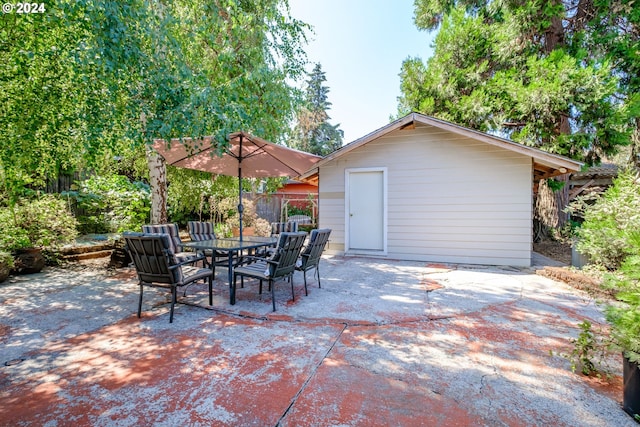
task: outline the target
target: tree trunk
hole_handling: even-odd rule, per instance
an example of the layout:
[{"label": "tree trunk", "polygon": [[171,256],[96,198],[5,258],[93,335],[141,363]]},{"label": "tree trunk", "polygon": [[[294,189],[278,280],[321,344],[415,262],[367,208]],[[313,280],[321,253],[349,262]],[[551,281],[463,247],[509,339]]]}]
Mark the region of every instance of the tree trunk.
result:
[{"label": "tree trunk", "polygon": [[629,160],[630,165],[634,166],[640,170],[640,117],[635,119],[636,127],[632,135],[632,140],[631,157]]},{"label": "tree trunk", "polygon": [[164,159],[154,150],[148,145],[147,152],[147,161],[150,173],[151,199],[151,224],[162,224],[167,222],[167,195],[166,172],[166,167]]},{"label": "tree trunk", "polygon": [[[544,230],[545,236],[549,229],[560,229],[565,225],[567,216],[563,211],[566,207],[569,201],[568,176],[570,175],[566,174],[556,178],[557,181],[564,182],[564,186],[556,191],[552,191],[547,185],[540,185],[536,207],[536,209],[541,209],[536,212],[541,223],[548,230]],[[547,55],[554,50],[565,45],[565,32],[561,16],[556,16],[551,19],[550,25],[545,32],[544,43],[544,51]],[[570,115],[567,113],[559,115],[556,125],[556,131],[558,135],[567,134],[571,134],[571,129],[569,119]],[[559,4],[559,0],[555,0],[553,4]]]},{"label": "tree trunk", "polygon": [[541,180],[538,186],[538,191],[535,199],[534,216],[534,241],[539,241],[550,236],[550,231],[562,229],[567,222],[568,216],[564,211],[569,202],[569,191],[568,187],[569,173],[556,178],[557,181],[564,183],[563,187],[555,191],[550,188],[547,180]]},{"label": "tree trunk", "polygon": [[555,202],[555,197],[552,190],[548,185],[546,180],[540,180],[538,187],[538,191],[535,199],[534,220],[534,241],[539,241],[548,237],[550,229],[555,229],[558,224],[558,217],[557,206]]},{"label": "tree trunk", "polygon": [[568,215],[564,211],[569,203],[569,173],[556,177],[556,181],[564,183],[563,187],[558,190],[554,192],[555,197],[555,201],[557,216],[557,228],[562,229],[565,225],[567,221]]},{"label": "tree trunk", "polygon": [[551,24],[545,33],[544,44],[544,50],[547,54],[551,52],[560,46],[564,46],[565,43],[564,38],[564,29],[561,17],[553,17],[551,20]]}]

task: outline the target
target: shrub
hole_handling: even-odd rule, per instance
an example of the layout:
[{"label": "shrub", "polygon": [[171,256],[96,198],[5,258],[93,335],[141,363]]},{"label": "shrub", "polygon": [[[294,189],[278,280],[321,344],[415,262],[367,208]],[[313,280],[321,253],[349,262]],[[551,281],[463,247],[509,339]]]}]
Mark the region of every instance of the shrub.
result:
[{"label": "shrub", "polygon": [[[243,199],[243,227],[253,227],[258,219],[259,218],[256,212],[256,206],[254,201],[247,199]],[[232,207],[226,209],[227,215],[225,222],[232,227],[239,227],[239,214],[237,210],[237,198],[234,200],[231,198],[221,201],[220,206],[223,208],[227,206]]]},{"label": "shrub", "polygon": [[205,172],[173,167],[167,167],[167,180],[168,184],[167,201],[168,217],[174,222],[185,223],[189,220],[196,219],[202,221],[209,220],[216,223],[225,221],[228,215],[220,210],[218,204],[227,200],[235,200],[232,210],[236,211],[238,190],[237,183],[237,178],[219,175],[213,175]]},{"label": "shrub", "polygon": [[[243,229],[253,226],[255,235],[260,236],[269,236],[271,233],[271,226],[268,221],[258,216],[256,209],[256,205],[254,201],[249,199],[243,199]],[[220,211],[219,217],[226,217],[224,223],[227,229],[239,228],[239,214],[237,210],[237,198],[226,198],[221,201],[218,206],[218,210]]]},{"label": "shrub", "polygon": [[94,176],[85,181],[81,182],[79,191],[68,192],[64,194],[76,200],[79,210],[83,211],[84,215],[79,215],[80,226],[82,233],[93,232],[121,232],[127,230],[139,230],[143,224],[148,223],[150,215],[150,189],[147,184],[137,181],[132,182],[124,175],[112,175],[106,177]]},{"label": "shrub", "polygon": [[261,218],[257,218],[254,224],[254,227],[255,235],[260,236],[267,237],[271,235],[271,224],[265,219]]},{"label": "shrub", "polygon": [[24,200],[12,207],[0,208],[0,250],[11,252],[21,248],[35,247],[54,248],[60,245],[73,241],[77,235],[77,221],[71,213],[65,201],[53,195],[45,195],[33,200]]},{"label": "shrub", "polygon": [[618,291],[616,298],[618,302],[607,307],[606,317],[611,326],[611,337],[616,346],[623,351],[625,356],[633,362],[640,362],[640,232],[635,232],[630,239],[632,253],[624,260],[619,271],[606,277],[606,283]]},{"label": "shrub", "polygon": [[635,233],[640,232],[640,185],[637,172],[630,170],[621,173],[612,186],[589,208],[585,211],[583,225],[576,230],[579,237],[577,249],[589,256],[592,261],[611,270],[617,269],[625,258],[633,252],[633,244],[630,237]]},{"label": "shrub", "polygon": [[9,269],[10,270],[14,265],[14,259],[12,255],[8,252],[2,251],[0,251],[0,268],[4,267]]},{"label": "shrub", "polygon": [[606,351],[607,344],[601,335],[600,331],[593,331],[591,322],[585,320],[577,325],[582,330],[576,339],[570,339],[573,346],[572,352],[565,356],[571,361],[571,368],[573,372],[580,371],[583,375],[590,376],[594,375],[600,377],[603,372],[609,375],[609,371],[603,368],[607,355]]},{"label": "shrub", "polygon": [[21,249],[33,246],[29,237],[27,230],[19,226],[16,221],[16,216],[20,213],[16,212],[19,208],[12,209],[8,207],[0,208],[0,250],[9,252],[13,252],[18,249]]},{"label": "shrub", "polygon": [[6,280],[10,274],[10,273],[14,266],[14,259],[12,255],[8,252],[0,251],[0,283]]},{"label": "shrub", "polygon": [[311,201],[304,202],[305,207],[301,207],[298,203],[298,205],[290,204],[287,205],[287,217],[298,215],[305,215],[311,217],[313,216],[313,205]]}]

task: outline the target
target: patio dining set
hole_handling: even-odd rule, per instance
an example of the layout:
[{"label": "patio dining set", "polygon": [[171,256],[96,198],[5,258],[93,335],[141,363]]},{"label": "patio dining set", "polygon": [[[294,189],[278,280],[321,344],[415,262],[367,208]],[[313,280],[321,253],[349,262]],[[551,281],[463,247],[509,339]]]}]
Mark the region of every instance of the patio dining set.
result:
[{"label": "patio dining set", "polygon": [[167,288],[171,293],[170,322],[173,322],[174,307],[177,301],[178,288],[184,289],[185,297],[187,287],[195,283],[204,283],[208,284],[209,305],[213,305],[213,283],[216,267],[226,267],[231,306],[236,303],[236,283],[239,276],[243,288],[245,278],[253,279],[259,283],[259,293],[262,294],[263,282],[267,282],[272,298],[273,311],[276,311],[274,284],[281,279],[291,284],[292,299],[295,299],[293,281],[294,271],[302,271],[304,279],[305,294],[307,294],[307,272],[315,269],[315,275],[321,288],[319,262],[330,235],[331,229],[313,229],[310,233],[298,232],[295,225],[283,223],[272,223],[272,233],[270,237],[246,236],[228,238],[216,237],[213,223],[190,221],[188,225],[190,241],[182,242],[177,224],[144,225],[141,233],[124,233],[125,246],[131,258],[139,279],[140,294],[138,306],[138,317],[141,316],[144,286]]}]

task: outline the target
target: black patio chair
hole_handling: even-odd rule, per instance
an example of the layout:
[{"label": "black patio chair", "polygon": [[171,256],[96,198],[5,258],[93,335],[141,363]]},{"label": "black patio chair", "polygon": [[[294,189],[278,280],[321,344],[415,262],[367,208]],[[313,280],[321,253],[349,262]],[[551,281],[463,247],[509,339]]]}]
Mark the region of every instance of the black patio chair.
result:
[{"label": "black patio chair", "polygon": [[[188,221],[188,229],[190,237],[192,241],[201,241],[218,239],[215,233],[214,224],[210,222]],[[215,279],[215,267],[217,266],[228,267],[228,255],[223,252],[207,250],[209,251],[205,251],[205,255],[211,259],[208,261],[213,273]]]},{"label": "black patio chair", "polygon": [[142,225],[142,232],[146,234],[167,234],[169,237],[169,248],[180,261],[185,261],[193,258],[197,256],[195,252],[184,251],[183,244],[179,234],[179,229],[177,224],[173,223],[167,223],[169,224],[164,224]]},{"label": "black patio chair", "polygon": [[[271,222],[271,237],[278,238],[281,233],[288,232],[298,232],[298,224],[295,222]],[[256,254],[256,256],[263,257],[269,257],[273,255],[275,251],[276,247],[269,247],[259,250]]]},{"label": "black patio chair", "polygon": [[186,287],[200,280],[208,281],[209,299],[209,305],[212,305],[212,270],[208,268],[201,268],[188,265],[203,259],[203,256],[193,258],[180,262],[171,249],[170,236],[166,234],[124,234],[125,246],[131,257],[139,279],[140,293],[138,308],[138,319],[141,315],[143,292],[143,286],[167,288],[171,291],[170,324],[173,320],[174,308],[177,298],[177,287],[185,287],[186,296]]},{"label": "black patio chair", "polygon": [[296,270],[303,272],[305,288],[305,294],[308,295],[307,290],[306,272],[315,268],[319,287],[321,287],[319,267],[321,256],[327,243],[332,229],[315,229],[311,231],[308,244],[303,250],[300,257],[301,262],[296,265]]},{"label": "black patio chair", "polygon": [[298,232],[298,222],[272,222],[271,225],[271,236],[275,237],[279,235],[284,232]]},{"label": "black patio chair", "polygon": [[215,225],[210,222],[192,221],[188,221],[188,229],[190,237],[192,241],[199,241],[216,239],[217,237],[215,233]]},{"label": "black patio chair", "polygon": [[244,257],[242,264],[234,269],[233,279],[235,288],[237,276],[241,276],[242,282],[245,276],[258,279],[260,283],[259,293],[262,294],[262,289],[263,281],[268,281],[272,296],[273,311],[276,311],[275,299],[274,282],[278,279],[287,278],[291,281],[292,299],[295,299],[293,282],[292,277],[295,270],[295,265],[303,246],[307,234],[303,232],[294,232],[296,233],[285,232],[281,233],[274,253],[269,257]]}]

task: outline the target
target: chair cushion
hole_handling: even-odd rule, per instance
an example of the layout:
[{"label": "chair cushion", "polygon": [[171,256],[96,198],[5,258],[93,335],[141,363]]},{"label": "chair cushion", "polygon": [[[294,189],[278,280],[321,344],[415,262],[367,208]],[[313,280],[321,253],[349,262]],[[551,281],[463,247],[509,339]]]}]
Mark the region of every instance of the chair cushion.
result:
[{"label": "chair cushion", "polygon": [[254,277],[259,279],[268,280],[271,275],[270,267],[269,264],[263,261],[260,261],[234,268],[234,273],[238,274]]},{"label": "chair cushion", "polygon": [[216,238],[215,231],[215,227],[213,223],[207,222],[189,221],[188,224],[189,234],[192,240],[194,241],[211,240]]},{"label": "chair cushion", "polygon": [[163,234],[169,235],[170,239],[170,248],[172,252],[177,253],[182,252],[182,242],[179,235],[179,230],[177,224],[159,224],[157,225],[143,225],[142,229],[144,233]]},{"label": "chair cushion", "polygon": [[[144,236],[157,236],[161,238],[163,247],[168,250],[166,252],[169,264],[171,266],[178,264],[181,262],[186,260],[183,256],[179,256],[170,249],[172,239],[170,235],[165,233],[145,233]],[[184,278],[180,267],[173,270],[173,275],[175,282],[181,283]],[[194,253],[187,253],[189,257],[193,257]]]},{"label": "chair cushion", "polygon": [[298,223],[289,221],[290,222],[277,222],[271,223],[271,235],[278,235],[284,232],[298,232]]},{"label": "chair cushion", "polygon": [[187,284],[193,281],[203,279],[208,277],[212,275],[212,270],[208,268],[204,268],[192,266],[185,266],[180,267],[181,272],[183,276],[182,284]]}]

